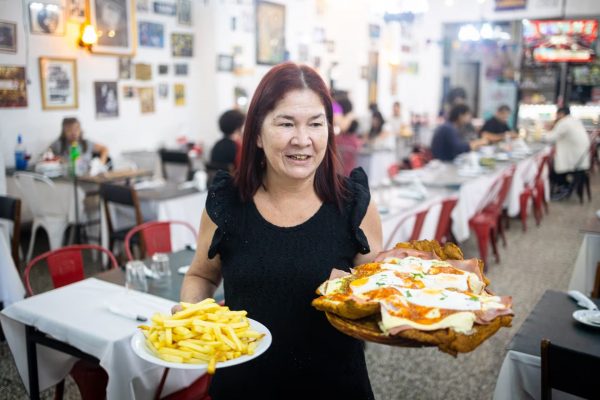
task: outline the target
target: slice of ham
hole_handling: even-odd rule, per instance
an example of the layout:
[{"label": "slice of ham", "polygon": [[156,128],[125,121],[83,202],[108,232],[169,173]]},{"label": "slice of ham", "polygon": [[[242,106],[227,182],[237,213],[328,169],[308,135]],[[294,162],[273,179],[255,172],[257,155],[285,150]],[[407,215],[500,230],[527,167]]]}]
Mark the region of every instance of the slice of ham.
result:
[{"label": "slice of ham", "polygon": [[463,260],[446,260],[447,263],[458,269],[468,272],[474,273],[478,277],[480,281],[485,282],[483,275],[479,266],[479,261],[474,258],[473,259]]},{"label": "slice of ham", "polygon": [[350,275],[350,273],[346,271],[340,270],[335,268],[333,269],[332,270],[329,279],[330,280],[331,280],[344,277]]},{"label": "slice of ham", "polygon": [[512,306],[512,296],[500,296],[500,303],[505,306],[505,308],[499,309],[491,309],[484,311],[475,311],[476,319],[476,323],[486,325],[484,324],[488,324],[497,317],[505,315],[513,315]]},{"label": "slice of ham", "polygon": [[438,260],[440,259],[435,253],[405,248],[397,248],[385,251],[378,254],[374,261],[375,262],[383,262],[387,258],[397,258],[416,257],[427,260]]}]

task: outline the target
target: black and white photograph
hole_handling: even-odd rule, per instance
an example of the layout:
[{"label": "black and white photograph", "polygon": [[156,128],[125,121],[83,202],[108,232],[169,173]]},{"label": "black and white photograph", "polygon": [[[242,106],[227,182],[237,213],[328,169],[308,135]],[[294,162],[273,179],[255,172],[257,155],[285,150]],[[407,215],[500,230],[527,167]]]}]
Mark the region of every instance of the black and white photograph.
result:
[{"label": "black and white photograph", "polygon": [[94,83],[96,118],[100,119],[111,118],[116,118],[119,116],[118,91],[117,82],[113,81],[100,81]]},{"label": "black and white photograph", "polygon": [[122,87],[123,94],[123,98],[128,99],[134,98],[136,95],[136,87],[131,86],[127,85]]},{"label": "black and white photograph", "polygon": [[78,93],[77,78],[76,59],[40,57],[39,60],[40,77],[42,100],[42,107],[44,110],[61,109],[76,109],[78,106]]},{"label": "black and white photograph", "polygon": [[161,75],[167,75],[169,70],[169,66],[166,64],[159,64],[158,67],[158,74]]},{"label": "black and white photograph", "polygon": [[174,64],[174,75],[179,76],[187,76],[188,74],[188,64]]},{"label": "black and white photograph", "polygon": [[150,0],[136,0],[136,10],[139,12],[149,12],[150,10]]},{"label": "black and white photograph", "polygon": [[192,14],[193,8],[192,10],[193,5],[192,0],[178,0],[177,5],[177,20],[178,24],[188,26],[192,26]]},{"label": "black and white photograph", "polygon": [[86,15],[86,4],[87,0],[66,0],[66,8],[67,18],[72,21],[81,23],[85,21]]},{"label": "black and white photograph", "polygon": [[90,23],[95,26],[98,36],[98,42],[91,49],[93,53],[123,55],[133,55],[135,51],[136,39],[133,35],[135,29],[132,23],[132,6],[133,2],[130,0],[89,0],[90,8]]},{"label": "black and white photograph", "polygon": [[175,16],[177,12],[177,4],[173,1],[175,0],[168,1],[164,0],[162,1],[154,1],[153,3],[153,7],[154,13],[162,15],[171,16]]},{"label": "black and white photograph", "polygon": [[29,11],[31,32],[36,34],[65,35],[65,11],[60,2],[36,2],[38,1],[29,3]]},{"label": "black and white photograph", "polygon": [[130,57],[119,57],[118,60],[118,67],[119,79],[131,79],[132,73],[132,58]]},{"label": "black and white photograph", "polygon": [[16,53],[17,49],[17,42],[16,23],[5,21],[0,20],[0,52],[12,53]]},{"label": "black and white photograph", "polygon": [[168,97],[169,89],[169,84],[167,83],[159,83],[158,86],[158,97],[163,99]]}]

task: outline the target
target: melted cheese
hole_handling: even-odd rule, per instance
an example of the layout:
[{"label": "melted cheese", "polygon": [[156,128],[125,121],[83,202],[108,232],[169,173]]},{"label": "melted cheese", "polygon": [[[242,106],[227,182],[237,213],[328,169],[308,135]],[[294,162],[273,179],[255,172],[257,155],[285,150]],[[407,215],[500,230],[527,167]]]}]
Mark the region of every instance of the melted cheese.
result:
[{"label": "melted cheese", "polygon": [[434,308],[440,308],[449,310],[472,311],[481,310],[481,303],[477,296],[472,296],[462,293],[448,290],[427,288],[428,289],[403,289],[399,291],[406,299],[410,303],[420,306]]},{"label": "melted cheese", "polygon": [[438,329],[451,328],[457,332],[468,334],[472,329],[475,318],[475,313],[467,311],[454,313],[443,319],[437,322],[429,324],[421,324],[407,319],[394,316],[387,311],[386,307],[381,307],[381,313],[382,319],[380,325],[382,331],[387,332],[391,329],[400,326],[409,326],[416,329],[427,331],[437,330]]},{"label": "melted cheese", "polygon": [[318,293],[322,295],[328,295],[342,292],[343,282],[345,278],[337,278],[330,280],[326,281],[322,284],[321,284],[317,290]]},{"label": "melted cheese", "polygon": [[416,272],[420,272],[427,273],[431,267],[436,266],[448,267],[452,267],[452,265],[446,262],[438,260],[426,260],[411,256],[402,259],[396,258],[386,258],[381,266],[382,269],[387,269],[396,271],[401,272],[409,272],[407,273]]},{"label": "melted cheese", "polygon": [[391,271],[382,271],[371,276],[360,278],[351,282],[349,286],[354,294],[359,296],[365,293],[385,287],[396,286],[394,285],[405,286],[405,282],[402,278],[398,277]]}]

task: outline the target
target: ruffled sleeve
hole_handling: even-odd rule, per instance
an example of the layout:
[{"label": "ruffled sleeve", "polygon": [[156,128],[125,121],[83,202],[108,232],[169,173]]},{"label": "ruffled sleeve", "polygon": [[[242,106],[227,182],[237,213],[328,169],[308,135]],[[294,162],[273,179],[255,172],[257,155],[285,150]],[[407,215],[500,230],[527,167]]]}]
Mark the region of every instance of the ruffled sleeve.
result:
[{"label": "ruffled sleeve", "polygon": [[362,254],[366,254],[370,252],[370,247],[366,236],[360,226],[366,214],[370,201],[370,194],[368,184],[368,178],[364,170],[360,167],[352,170],[350,176],[347,180],[348,187],[350,191],[351,200],[349,203],[349,214],[353,238],[355,239],[357,251]]},{"label": "ruffled sleeve", "polygon": [[222,243],[231,232],[234,218],[233,213],[236,208],[237,191],[233,185],[233,180],[230,174],[224,171],[217,171],[209,190],[206,202],[206,211],[211,220],[218,226],[212,239],[209,249],[208,254],[209,259],[214,258],[220,251]]}]

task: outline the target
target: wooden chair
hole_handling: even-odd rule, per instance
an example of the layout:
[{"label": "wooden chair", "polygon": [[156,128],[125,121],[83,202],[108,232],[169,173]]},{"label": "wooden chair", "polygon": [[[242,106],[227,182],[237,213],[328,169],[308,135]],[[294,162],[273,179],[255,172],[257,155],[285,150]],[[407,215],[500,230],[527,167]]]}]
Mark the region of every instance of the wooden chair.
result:
[{"label": "wooden chair", "polygon": [[191,159],[186,152],[173,150],[160,149],[159,154],[161,162],[161,167],[163,176],[165,180],[177,180],[173,176],[169,177],[168,171],[167,164],[177,165],[185,169],[185,180],[189,180],[193,179],[194,171]]},{"label": "wooden chair", "polygon": [[[97,250],[107,255],[110,261],[110,268],[117,268],[118,264],[114,256],[109,250],[97,245],[88,244],[86,245],[73,245],[46,252],[36,257],[28,263],[24,273],[27,292],[30,296],[34,294],[31,285],[30,275],[32,268],[43,261],[47,263],[54,289],[63,286],[85,279],[84,278],[83,259],[82,250]],[[106,386],[108,382],[108,374],[99,365],[87,360],[79,360],[74,365],[70,372],[79,389],[83,400],[101,400],[106,398]],[[64,391],[64,379],[56,385],[55,399],[62,399]]]},{"label": "wooden chair", "polygon": [[146,257],[150,257],[156,253],[172,253],[171,238],[171,225],[178,225],[183,226],[192,233],[193,237],[197,239],[197,232],[189,223],[181,221],[152,221],[137,226],[130,230],[125,237],[125,249],[128,260],[135,260],[131,248],[131,243],[132,239],[136,234],[140,233]]},{"label": "wooden chair", "polygon": [[19,256],[20,240],[21,200],[15,198],[0,196],[0,219],[4,219],[12,221],[13,227],[11,242],[11,249],[12,257],[15,265],[18,270],[20,265]]},{"label": "wooden chair", "polygon": [[590,355],[558,346],[553,344],[547,339],[541,340],[541,382],[542,400],[550,400],[552,397],[552,388],[588,399],[597,399],[600,393],[600,381],[597,376],[600,369],[600,359]]},{"label": "wooden chair", "polygon": [[141,209],[137,193],[133,188],[126,186],[105,183],[100,185],[100,196],[104,204],[104,210],[106,215],[109,237],[109,250],[113,252],[115,243],[118,241],[124,242],[127,233],[132,228],[131,226],[119,229],[115,229],[115,225],[112,219],[110,209],[110,204],[132,207],[134,211],[135,219],[135,226],[143,224],[143,219]]}]

